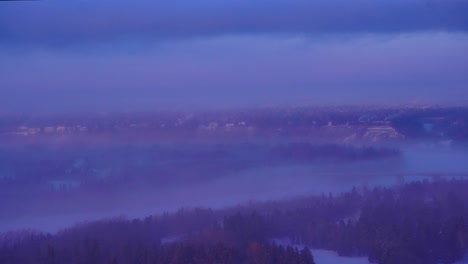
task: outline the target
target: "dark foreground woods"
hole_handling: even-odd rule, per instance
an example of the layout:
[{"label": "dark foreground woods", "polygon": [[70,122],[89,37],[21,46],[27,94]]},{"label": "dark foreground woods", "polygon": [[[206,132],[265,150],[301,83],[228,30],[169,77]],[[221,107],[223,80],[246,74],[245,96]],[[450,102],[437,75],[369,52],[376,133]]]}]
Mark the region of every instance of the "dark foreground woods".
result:
[{"label": "dark foreground woods", "polygon": [[[307,247],[334,250],[345,256],[368,256],[372,263],[452,263],[463,258],[467,253],[468,238],[466,226],[468,193],[468,181],[445,181],[441,180],[436,182],[418,182],[395,188],[356,189],[338,196],[328,195],[307,197],[275,202],[252,203],[245,206],[221,210],[201,209],[184,209],[175,213],[132,220],[120,218],[96,222],[84,223],[52,235],[29,231],[16,231],[0,235],[0,264],[54,263],[89,263],[124,263],[297,263],[303,264],[314,263],[314,258]],[[290,241],[291,246],[278,245],[271,241]]]}]

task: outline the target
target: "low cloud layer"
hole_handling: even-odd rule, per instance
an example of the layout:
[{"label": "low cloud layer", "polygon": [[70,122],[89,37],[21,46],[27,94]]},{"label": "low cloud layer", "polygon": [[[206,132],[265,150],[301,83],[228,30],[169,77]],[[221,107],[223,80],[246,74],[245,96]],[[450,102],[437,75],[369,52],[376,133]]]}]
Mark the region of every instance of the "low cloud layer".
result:
[{"label": "low cloud layer", "polygon": [[272,105],[323,104],[400,104],[416,102],[456,105],[467,104],[468,26],[468,0],[242,0],[199,0],[156,1],[144,0],[66,0],[0,2],[0,111],[105,111],[150,110],[164,108],[210,108]]},{"label": "low cloud layer", "polygon": [[391,1],[377,0],[323,0],[313,1],[297,0],[289,1],[239,0],[217,1],[206,0],[198,1],[154,1],[144,0],[136,1],[77,0],[73,1],[46,1],[0,2],[0,45],[53,47],[121,41],[148,40],[169,40],[233,34],[310,34],[403,33],[431,31],[468,32],[468,0],[395,0]]},{"label": "low cloud layer", "polygon": [[129,110],[169,108],[174,107],[227,107],[290,104],[312,104],[373,103],[391,104],[419,102],[450,104],[466,103],[468,92],[466,88],[468,55],[467,48],[468,38],[467,34],[412,34],[407,35],[380,37],[372,36],[347,40],[340,39],[316,40],[302,37],[292,38],[235,36],[166,43],[140,53],[119,53],[89,54],[45,51],[27,55],[12,54],[3,56],[0,68],[1,109],[31,111]]}]

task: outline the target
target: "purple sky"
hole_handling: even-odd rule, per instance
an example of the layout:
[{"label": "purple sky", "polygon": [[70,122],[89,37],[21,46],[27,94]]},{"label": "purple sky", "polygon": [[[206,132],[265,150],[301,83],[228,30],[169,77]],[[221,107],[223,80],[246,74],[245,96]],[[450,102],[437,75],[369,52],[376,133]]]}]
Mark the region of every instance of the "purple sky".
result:
[{"label": "purple sky", "polygon": [[120,111],[177,108],[206,108],[309,104],[389,104],[430,103],[448,105],[468,105],[468,0],[338,0],[294,1],[267,0],[135,1],[78,0],[77,1],[0,2],[0,111]]}]

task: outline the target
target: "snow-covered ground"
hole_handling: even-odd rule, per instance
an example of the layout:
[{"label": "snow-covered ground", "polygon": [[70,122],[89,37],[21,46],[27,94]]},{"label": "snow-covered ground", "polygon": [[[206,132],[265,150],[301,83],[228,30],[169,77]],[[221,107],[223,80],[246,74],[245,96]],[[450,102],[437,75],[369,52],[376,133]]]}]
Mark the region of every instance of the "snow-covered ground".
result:
[{"label": "snow-covered ground", "polygon": [[315,262],[319,264],[339,264],[343,263],[350,264],[370,264],[370,263],[367,258],[368,257],[346,257],[338,256],[337,252],[327,250],[317,249],[312,249],[311,251],[313,255]]},{"label": "snow-covered ground", "polygon": [[[321,264],[339,264],[343,263],[350,264],[371,264],[366,257],[346,257],[340,256],[335,252],[330,250],[318,249],[311,249],[312,254],[316,263]],[[292,244],[290,240],[286,238],[282,238],[280,239],[274,239],[270,241],[278,245],[287,246],[291,246],[298,249],[303,249],[306,245],[298,244]],[[466,264],[464,263],[456,263],[459,264]]]}]

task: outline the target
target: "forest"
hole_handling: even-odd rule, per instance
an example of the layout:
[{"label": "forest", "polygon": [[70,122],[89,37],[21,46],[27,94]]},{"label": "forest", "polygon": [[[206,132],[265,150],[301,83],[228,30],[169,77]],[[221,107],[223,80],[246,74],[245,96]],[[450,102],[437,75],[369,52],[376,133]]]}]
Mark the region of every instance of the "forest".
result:
[{"label": "forest", "polygon": [[[23,263],[214,263],[315,263],[309,248],[334,250],[343,256],[367,256],[371,263],[413,263],[418,264],[453,263],[463,258],[467,251],[468,234],[466,228],[468,193],[468,182],[455,179],[426,181],[408,183],[395,187],[355,188],[339,195],[327,194],[299,197],[282,200],[263,202],[254,202],[229,208],[215,210],[207,208],[182,208],[177,212],[154,215],[141,219],[131,219],[124,217],[81,223],[53,234],[29,230],[12,231],[0,235],[0,263],[10,264]],[[274,242],[278,239],[289,241],[289,245],[279,245]]]}]

